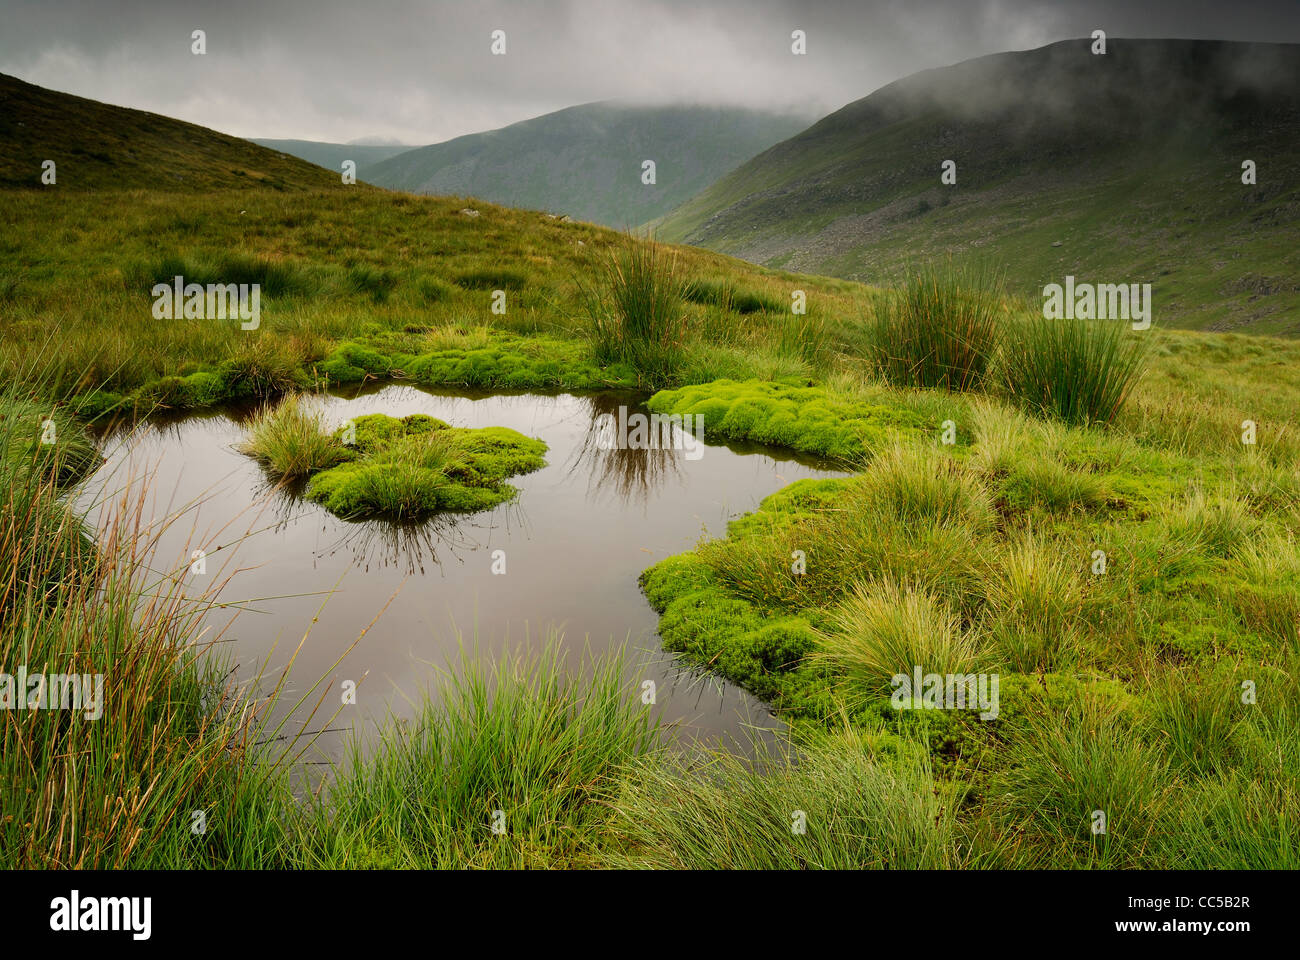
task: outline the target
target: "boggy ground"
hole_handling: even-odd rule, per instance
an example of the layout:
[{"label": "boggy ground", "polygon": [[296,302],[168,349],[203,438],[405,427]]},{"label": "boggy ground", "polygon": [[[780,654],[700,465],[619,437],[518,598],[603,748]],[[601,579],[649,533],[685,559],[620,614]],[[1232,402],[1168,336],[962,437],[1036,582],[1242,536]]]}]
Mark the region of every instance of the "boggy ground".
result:
[{"label": "boggy ground", "polygon": [[[1111,425],[1070,426],[1025,410],[993,374],[978,390],[956,393],[890,385],[874,373],[867,320],[880,294],[864,286],[766,271],[694,250],[678,251],[678,274],[690,280],[666,363],[648,369],[603,355],[591,335],[584,285],[622,239],[610,231],[466,201],[359,192],[285,195],[227,191],[187,197],[138,191],[77,196],[7,195],[0,298],[5,400],[0,662],[105,672],[105,716],[90,724],[53,711],[4,711],[0,848],[12,866],[990,866],[1295,867],[1300,819],[1300,559],[1294,539],[1300,501],[1296,421],[1300,358],[1289,340],[1151,331],[1144,375]],[[389,730],[383,749],[343,769],[317,802],[294,797],[289,774],[304,745],[261,727],[253,707],[222,686],[220,664],[189,645],[207,598],[184,597],[179,581],[133,568],[149,532],[124,500],[116,526],[91,547],[61,495],[94,461],[75,418],[204,406],[374,377],[508,389],[641,386],[657,412],[704,414],[708,432],[788,446],[855,465],[856,477],[791,485],[717,540],[652,567],[642,578],[667,648],[751,688],[791,721],[799,764],[684,753],[655,735],[646,708],[610,662],[588,679],[555,649],[491,666],[467,658],[414,730]],[[176,274],[264,284],[261,325],[152,318],[149,287]],[[998,718],[960,710],[895,710],[888,679],[916,664],[928,671],[1000,674]],[[208,810],[206,833],[191,832],[191,810]],[[794,289],[808,295],[808,314],[789,312]],[[56,422],[56,445],[36,440],[45,420]],[[492,313],[493,291],[505,290],[506,313]],[[1006,301],[1008,324],[1026,306]]]}]

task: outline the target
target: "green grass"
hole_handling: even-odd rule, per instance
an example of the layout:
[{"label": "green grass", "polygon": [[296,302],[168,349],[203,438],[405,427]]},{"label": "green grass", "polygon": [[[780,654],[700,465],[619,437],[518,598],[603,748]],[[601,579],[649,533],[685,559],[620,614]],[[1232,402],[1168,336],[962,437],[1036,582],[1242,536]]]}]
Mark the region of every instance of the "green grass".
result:
[{"label": "green grass", "polygon": [[239,446],[240,450],[262,463],[272,477],[291,481],[303,479],[316,472],[335,465],[345,453],[324,429],[322,414],[305,410],[297,396],[287,398],[277,405],[264,407],[255,414],[247,426],[247,437]]},{"label": "green grass", "polygon": [[[0,837],[4,863],[22,866],[784,866],[1293,867],[1300,766],[1300,573],[1294,532],[1300,520],[1300,345],[1270,338],[1150,329],[1116,344],[1062,325],[1034,333],[1026,304],[942,266],[934,284],[884,292],[847,282],[759,268],[699,250],[643,245],[611,231],[482,203],[466,218],[461,201],[303,183],[173,192],[143,185],[7,192],[0,283],[0,474],[0,661],[103,671],[112,690],[104,719],[89,725],[62,714],[4,711]],[[96,547],[65,505],[98,454],[78,425],[96,416],[258,401],[371,379],[507,390],[663,388],[648,401],[654,412],[702,415],[710,437],[774,444],[839,463],[851,476],[794,483],[641,578],[667,651],[750,689],[792,725],[791,740],[755,764],[650,736],[635,688],[612,662],[562,668],[557,649],[533,661],[467,662],[410,724],[386,727],[377,752],[337,769],[333,798],[316,808],[288,791],[285,755],[257,750],[263,713],[228,689],[196,626],[213,598],[187,593],[183,573],[141,563],[156,532],[126,502]],[[462,431],[425,418],[358,417],[356,444],[328,435],[296,398],[254,419],[249,448],[275,478],[306,477],[306,491],[344,516],[421,517],[436,509],[480,509],[511,495],[508,478],[541,465],[541,445],[505,430]],[[957,711],[894,710],[887,675],[910,660],[1000,673],[1002,703],[996,721]],[[174,271],[205,281],[265,283],[262,326],[152,318],[149,283]],[[871,317],[913,332],[885,352]],[[957,201],[915,214],[916,221],[959,214]],[[1129,343],[1142,343],[1142,377],[1127,370]],[[208,810],[209,833],[196,840],[188,817]],[[792,291],[807,293],[808,313],[791,313]],[[505,811],[507,834],[491,833],[492,810]],[[1107,813],[1107,834],[1090,832],[1096,809]],[[506,313],[492,312],[494,290],[506,291]],[[1255,424],[1256,444],[1242,444],[1243,420]],[[208,165],[216,187],[230,168]]]},{"label": "green grass", "polygon": [[1073,319],[1048,319],[1029,311],[1011,330],[1003,356],[1003,370],[1007,392],[1030,408],[1073,424],[1108,423],[1115,421],[1141,373],[1150,338],[1118,321],[1089,321]]},{"label": "green grass", "polygon": [[792,757],[763,755],[760,766],[723,753],[700,762],[651,756],[633,767],[614,801],[614,832],[620,842],[607,848],[600,862],[619,868],[783,870],[820,869],[939,869],[957,867],[961,861],[954,835],[958,797],[934,779],[924,753],[876,743],[853,732],[814,740]]},{"label": "green grass", "polygon": [[906,278],[901,285],[880,297],[868,325],[872,356],[884,377],[897,386],[946,389],[953,391],[975,389],[983,384],[996,351],[1005,310],[999,288],[1000,280],[977,270],[949,265],[923,267]]},{"label": "green grass", "polygon": [[[230,868],[279,865],[290,798],[281,760],[251,747],[264,727],[260,712],[224,681],[226,674],[218,658],[201,656],[212,643],[193,644],[201,617],[213,602],[210,594],[188,592],[180,572],[151,571],[142,561],[163,531],[140,515],[140,505],[114,504],[95,544],[65,501],[66,483],[84,468],[64,475],[63,465],[85,461],[77,449],[88,442],[68,430],[49,460],[0,459],[4,491],[0,496],[0,663],[10,675],[25,665],[31,673],[101,675],[102,691],[79,710],[9,709],[0,712],[0,845],[7,868]],[[10,391],[0,398],[2,449],[19,450],[34,429],[29,405]],[[193,833],[194,811],[204,814],[205,833]]]},{"label": "green grass", "polygon": [[975,645],[963,630],[959,619],[942,598],[922,587],[914,588],[886,577],[877,582],[855,584],[832,616],[832,629],[814,654],[859,692],[846,694],[850,697],[890,690],[890,680],[897,675],[911,676],[916,666],[924,673],[967,673],[974,665],[977,652]]},{"label": "green grass", "polygon": [[412,725],[389,724],[380,732],[377,748],[365,753],[356,739],[353,757],[306,828],[304,857],[310,865],[337,868],[517,868],[574,865],[607,815],[604,802],[624,764],[659,750],[657,725],[632,691],[621,652],[585,659],[572,673],[558,638],[552,635],[538,651],[507,654],[491,663],[463,651],[458,672],[446,675],[435,697],[424,700]]}]

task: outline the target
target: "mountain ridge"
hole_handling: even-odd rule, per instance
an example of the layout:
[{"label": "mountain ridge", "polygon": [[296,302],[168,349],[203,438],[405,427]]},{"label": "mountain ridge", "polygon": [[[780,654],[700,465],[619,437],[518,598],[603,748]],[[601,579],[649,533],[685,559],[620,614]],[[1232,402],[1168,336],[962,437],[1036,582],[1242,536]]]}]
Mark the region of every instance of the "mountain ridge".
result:
[{"label": "mountain ridge", "polygon": [[[1162,297],[1164,320],[1181,326],[1299,334],[1300,270],[1284,227],[1300,218],[1300,45],[1110,39],[1106,55],[1092,55],[1086,39],[971,60],[905,77],[845,106],[737,168],[656,223],[662,238],[697,245],[765,265],[874,283],[894,282],[917,260],[978,255],[1007,268],[1012,288],[1028,296],[1071,273],[1099,280],[1154,280]],[[1242,160],[1253,159],[1261,172],[1256,186],[1240,183]],[[940,183],[941,163],[956,162],[956,185]]]},{"label": "mountain ridge", "polygon": [[[612,99],[569,107],[503,127],[404,152],[371,168],[369,181],[380,186],[414,192],[477,197],[494,203],[552,212],[617,227],[634,227],[665,213],[765,147],[804,128],[810,118],[738,108],[691,105],[654,106]],[[655,184],[642,183],[643,162],[655,161]]]}]

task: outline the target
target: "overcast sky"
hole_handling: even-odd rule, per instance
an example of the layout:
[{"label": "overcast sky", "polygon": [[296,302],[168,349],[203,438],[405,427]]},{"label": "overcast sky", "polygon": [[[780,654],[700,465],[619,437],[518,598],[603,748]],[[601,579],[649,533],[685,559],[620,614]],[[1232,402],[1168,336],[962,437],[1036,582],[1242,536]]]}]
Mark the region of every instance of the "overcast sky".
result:
[{"label": "overcast sky", "polygon": [[[1105,29],[1108,35],[1300,42],[1300,3],[1295,0],[1167,0],[1090,2],[1011,0],[840,0],[326,0],[0,0],[0,70],[42,86],[173,116],[240,136],[348,141],[374,137],[421,145],[500,126],[575,104],[614,98],[725,103],[826,113],[907,74],[989,53],[1028,48]],[[793,56],[790,35],[797,28],[807,32],[807,55]],[[207,55],[191,54],[191,32],[206,30]],[[506,55],[491,55],[491,32],[506,32]]]}]

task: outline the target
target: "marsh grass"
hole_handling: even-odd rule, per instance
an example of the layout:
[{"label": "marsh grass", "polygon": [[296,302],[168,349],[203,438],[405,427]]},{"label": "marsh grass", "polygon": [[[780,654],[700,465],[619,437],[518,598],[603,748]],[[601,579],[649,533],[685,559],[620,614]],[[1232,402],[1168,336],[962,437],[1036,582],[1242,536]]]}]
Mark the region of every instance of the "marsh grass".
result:
[{"label": "marsh grass", "polygon": [[[754,761],[719,751],[700,760],[653,755],[632,765],[613,800],[612,830],[618,842],[604,848],[599,861],[616,868],[783,870],[820,869],[935,869],[956,867],[961,860],[953,833],[960,793],[935,779],[924,751],[903,750],[897,755],[877,756],[859,732],[824,735],[788,752],[761,751]],[[803,813],[802,833],[795,831],[798,813]]]},{"label": "marsh grass", "polygon": [[925,266],[911,273],[899,286],[878,296],[866,323],[869,354],[885,378],[894,385],[961,391],[977,389],[984,383],[997,349],[1004,312],[1002,275],[984,267],[946,264]]},{"label": "marsh grass", "polygon": [[1118,321],[1092,321],[1073,319],[1049,319],[1027,310],[1009,329],[1002,358],[1003,382],[1009,394],[1030,409],[1074,425],[1111,424],[1119,415],[1142,372],[1150,342],[1149,332],[1134,332]]},{"label": "marsh grass", "polygon": [[992,656],[1001,668],[1026,673],[1064,669],[1074,665],[1082,645],[1082,594],[1077,562],[1071,562],[1070,546],[1054,544],[1028,530],[1010,544],[988,568],[984,576],[984,592],[987,603],[980,626]]},{"label": "marsh grass", "polygon": [[[102,675],[102,697],[78,710],[65,700],[59,709],[5,709],[0,714],[0,851],[8,867],[117,868],[246,867],[276,865],[284,853],[283,819],[289,794],[281,785],[284,768],[251,748],[262,726],[253,706],[228,685],[220,662],[202,657],[216,637],[193,644],[213,595],[186,590],[181,576],[155,573],[147,560],[156,548],[161,526],[148,526],[142,513],[144,498],[122,498],[108,506],[108,517],[96,544],[70,510],[57,463],[20,460],[0,463],[6,481],[0,502],[0,662],[7,673],[25,665],[32,673]],[[30,426],[4,401],[0,432],[8,439]],[[205,811],[207,830],[202,836],[191,831],[193,810]]]},{"label": "marsh grass", "polygon": [[320,285],[301,267],[285,260],[265,255],[251,255],[240,252],[216,253],[200,251],[190,254],[168,254],[133,266],[130,271],[135,283],[149,291],[157,284],[173,284],[175,276],[181,276],[186,284],[257,284],[263,297],[279,297],[296,294],[309,295],[320,292]]},{"label": "marsh grass", "polygon": [[435,693],[423,701],[410,725],[393,723],[381,729],[376,750],[367,754],[359,740],[354,741],[352,762],[316,813],[318,825],[307,834],[312,865],[335,867],[515,868],[572,864],[583,855],[591,833],[607,813],[602,802],[623,765],[657,748],[657,724],[635,694],[622,651],[586,657],[570,666],[558,637],[551,634],[538,650],[506,653],[492,662],[463,650],[457,671],[445,674]]},{"label": "marsh grass", "polygon": [[292,481],[305,479],[311,474],[340,462],[347,454],[326,429],[321,412],[307,409],[302,399],[295,395],[287,398],[275,406],[265,405],[255,413],[247,425],[245,438],[238,446],[239,450],[259,461],[275,479]]},{"label": "marsh grass", "polygon": [[683,284],[682,297],[689,302],[714,305],[726,313],[732,312],[743,315],[763,312],[778,313],[785,309],[783,304],[769,295],[740,288],[734,280],[722,278],[698,278]]},{"label": "marsh grass", "polygon": [[925,673],[958,674],[966,672],[976,662],[977,646],[963,629],[959,618],[943,599],[928,589],[885,577],[872,582],[858,582],[851,587],[842,603],[831,614],[832,631],[826,634],[813,657],[831,666],[836,675],[844,677],[851,689],[850,698],[864,699],[890,692],[891,678],[899,674],[910,677],[917,666]]},{"label": "marsh grass", "polygon": [[[1176,783],[1160,753],[1135,735],[1132,720],[1117,706],[1086,697],[1060,710],[1031,714],[1024,733],[1007,743],[1005,764],[995,778],[998,814],[1009,828],[1025,832],[1035,842],[1023,851],[1017,866],[1119,868],[1150,862],[1172,830],[1165,818],[1173,814]],[[1105,815],[1105,832],[1093,833],[1095,810]]]}]

